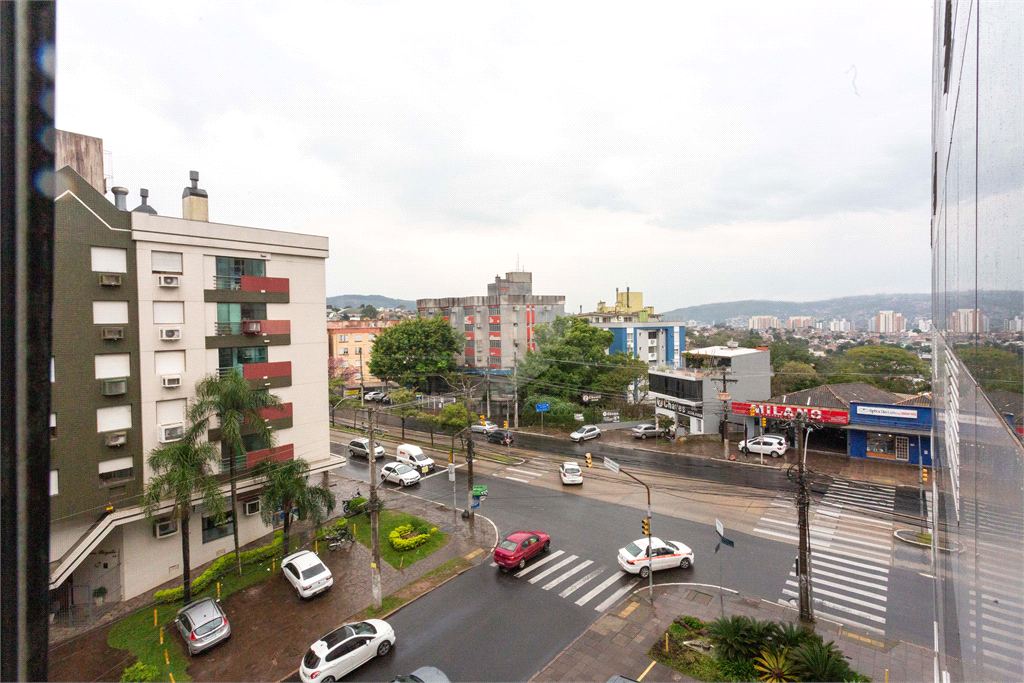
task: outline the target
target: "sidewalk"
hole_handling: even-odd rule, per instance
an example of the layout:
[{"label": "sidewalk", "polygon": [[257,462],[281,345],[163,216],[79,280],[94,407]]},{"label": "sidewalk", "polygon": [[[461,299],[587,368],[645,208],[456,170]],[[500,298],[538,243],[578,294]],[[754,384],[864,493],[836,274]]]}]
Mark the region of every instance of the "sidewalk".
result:
[{"label": "sidewalk", "polygon": [[[655,585],[655,602],[651,606],[646,588],[634,593],[608,612],[531,679],[531,683],[544,683],[558,681],[606,681],[614,675],[645,681],[690,681],[695,680],[653,661],[647,654],[676,618],[688,615],[708,621],[718,618],[721,613],[718,588],[701,584]],[[933,676],[933,654],[931,650],[899,641],[880,640],[877,636],[868,637],[852,632],[838,624],[819,620],[814,629],[828,641],[832,639],[849,659],[851,668],[879,683],[887,679],[893,683],[931,680]],[[761,600],[737,595],[727,595],[724,600],[724,615],[740,614],[761,620],[797,621],[797,610]]]}]

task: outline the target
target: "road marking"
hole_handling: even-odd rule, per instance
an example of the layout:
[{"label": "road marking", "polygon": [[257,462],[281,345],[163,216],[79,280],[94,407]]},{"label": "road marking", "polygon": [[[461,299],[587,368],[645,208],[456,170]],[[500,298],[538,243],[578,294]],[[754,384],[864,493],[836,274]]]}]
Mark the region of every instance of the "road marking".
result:
[{"label": "road marking", "polygon": [[619,580],[622,574],[615,574],[581,597],[575,604],[581,606],[585,604],[609,586]]},{"label": "road marking", "polygon": [[496,567],[498,566],[496,562],[491,562],[490,565],[492,567]]},{"label": "road marking", "polygon": [[634,578],[629,584],[615,592],[603,602],[594,608],[597,611],[602,612],[604,611],[613,605],[625,594],[631,590],[634,586],[640,582],[640,578]]},{"label": "road marking", "polygon": [[525,474],[525,475],[538,477],[543,476],[544,472],[537,472],[509,467],[505,469],[508,471],[516,472],[520,474]]},{"label": "road marking", "polygon": [[569,557],[552,566],[529,580],[532,585],[566,565],[578,559],[578,556],[574,555],[570,555]]},{"label": "road marking", "polygon": [[[880,605],[855,598],[839,593],[816,587],[812,590],[816,594],[820,594],[855,604],[884,613],[886,609],[885,605]],[[799,584],[795,581],[787,581],[786,584],[796,588]],[[880,620],[884,624],[884,618]],[[817,580],[813,583],[819,583]]]},{"label": "road marking", "polygon": [[565,598],[593,579],[604,571],[604,568],[598,568],[571,585],[560,593],[558,597]]},{"label": "road marking", "polygon": [[485,551],[481,548],[478,548],[478,549],[465,556],[465,559],[470,560],[477,556]]},{"label": "road marking", "polygon": [[505,478],[511,480],[512,480],[523,483],[531,483],[530,480],[527,480],[510,476],[506,476]]},{"label": "road marking", "polygon": [[[887,586],[852,578],[844,574],[838,574],[821,569],[820,567],[827,566],[832,566],[825,563],[819,562],[815,562],[813,566],[813,573],[816,575],[823,575],[835,579],[842,580],[859,585],[887,592]],[[795,576],[795,572],[790,571],[790,576]],[[884,581],[886,577],[882,577]]]},{"label": "road marking", "polygon": [[525,568],[518,572],[515,576],[520,577],[525,575],[539,568],[545,564],[564,554],[564,551],[559,550]]},{"label": "road marking", "polygon": [[[447,468],[436,468],[436,471],[432,473],[425,476],[421,476],[420,482],[421,481],[443,474],[447,474],[448,472]],[[464,467],[466,463],[462,463],[454,466],[456,470],[457,469]]]},{"label": "road marking", "polygon": [[626,617],[633,612],[640,603],[632,602],[624,608],[619,614],[618,616],[622,618]]},{"label": "road marking", "polygon": [[542,587],[545,590],[549,590],[560,583],[593,563],[593,561],[587,560],[569,571],[564,573],[560,576]]},{"label": "road marking", "polygon": [[882,642],[878,641],[862,636],[853,633],[847,632],[843,634],[845,637],[855,639],[872,645],[880,648],[884,648],[885,644]]},{"label": "road marking", "polygon": [[637,679],[637,682],[640,683],[646,675],[653,667],[656,663],[656,661],[652,661],[644,671]]},{"label": "road marking", "polygon": [[[843,590],[869,598],[872,598],[882,602],[887,602],[887,596],[882,595],[872,592],[862,590],[848,586],[842,583],[838,583],[824,579],[816,578],[821,574],[826,574],[825,572],[815,571],[812,581],[815,586],[819,584],[829,586],[838,589]],[[795,578],[796,574],[791,571],[789,575]],[[792,585],[799,585],[795,582],[792,582]],[[882,590],[887,590],[886,588],[882,587]],[[840,579],[846,578],[839,576]]]}]

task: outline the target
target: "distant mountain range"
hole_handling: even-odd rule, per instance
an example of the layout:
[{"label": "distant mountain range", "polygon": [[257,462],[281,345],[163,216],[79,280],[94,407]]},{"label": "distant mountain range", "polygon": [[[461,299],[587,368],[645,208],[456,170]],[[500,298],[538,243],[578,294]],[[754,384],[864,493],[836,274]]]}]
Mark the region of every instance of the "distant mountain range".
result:
[{"label": "distant mountain range", "polygon": [[410,310],[415,310],[415,300],[404,300],[378,295],[338,295],[326,298],[326,304],[341,309],[352,307],[359,307],[368,304],[378,309],[385,308],[396,308],[401,305]]},{"label": "distant mountain range", "polygon": [[[910,324],[918,318],[932,319],[931,294],[918,294],[885,294],[854,296],[807,302],[793,302],[762,300],[749,300],[708,304],[674,309],[663,314],[665,320],[674,321],[694,320],[701,323],[723,322],[732,318],[747,318],[758,315],[776,316],[783,321],[792,316],[810,316],[823,319],[844,318],[866,328],[867,319],[882,310],[891,310],[901,313]],[[979,308],[993,321],[994,329],[1002,329],[1001,320],[1021,315],[1024,302],[1020,291],[1008,290],[984,290],[979,293]],[[951,305],[950,308],[972,308],[973,293],[963,293],[960,304]],[[951,299],[956,300],[956,294],[951,294]]]}]

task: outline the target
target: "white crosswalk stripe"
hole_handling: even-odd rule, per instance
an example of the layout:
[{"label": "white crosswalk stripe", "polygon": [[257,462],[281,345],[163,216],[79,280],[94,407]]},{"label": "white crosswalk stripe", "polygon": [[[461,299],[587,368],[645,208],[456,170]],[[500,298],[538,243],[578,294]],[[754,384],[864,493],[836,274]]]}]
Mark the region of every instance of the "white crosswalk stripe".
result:
[{"label": "white crosswalk stripe", "polygon": [[[892,552],[892,516],[895,494],[895,487],[840,480],[833,482],[820,502],[812,504],[809,525],[811,551],[811,582],[816,611],[824,617],[881,635],[885,635],[889,572]],[[754,528],[754,533],[768,537],[798,543],[797,511],[791,494],[780,494],[769,506]],[[798,583],[794,566],[789,573],[779,603],[787,604],[790,598],[798,599]]]},{"label": "white crosswalk stripe", "polygon": [[525,469],[513,467],[506,467],[504,471],[499,474],[505,478],[522,483],[530,483],[536,479],[542,477],[549,471],[538,468],[532,469]]}]

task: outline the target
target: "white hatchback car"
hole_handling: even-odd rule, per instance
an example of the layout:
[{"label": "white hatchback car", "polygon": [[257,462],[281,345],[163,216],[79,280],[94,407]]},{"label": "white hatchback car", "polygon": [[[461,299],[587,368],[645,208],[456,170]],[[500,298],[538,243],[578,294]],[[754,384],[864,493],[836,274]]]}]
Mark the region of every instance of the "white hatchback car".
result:
[{"label": "white hatchback car", "polygon": [[563,485],[582,485],[583,481],[582,472],[577,462],[573,461],[568,461],[559,465],[559,472],[561,481]]},{"label": "white hatchback car", "polygon": [[753,453],[768,455],[772,457],[779,457],[785,454],[788,448],[787,443],[784,437],[776,435],[764,435],[739,442],[738,449],[746,454]]},{"label": "white hatchback car", "polygon": [[408,464],[397,462],[393,462],[383,466],[380,473],[381,482],[386,481],[398,484],[404,487],[413,485],[420,481],[420,473]]},{"label": "white hatchback car", "polygon": [[345,625],[322,637],[311,646],[302,660],[299,671],[301,681],[305,683],[333,683],[376,656],[384,656],[390,651],[395,642],[395,632],[385,621],[374,619]]},{"label": "white hatchback car", "polygon": [[652,556],[648,558],[647,551],[648,539],[644,537],[631,543],[624,548],[620,549],[618,555],[618,562],[621,568],[628,573],[639,574],[643,579],[649,576],[652,566],[655,571],[677,567],[687,569],[693,564],[694,558],[692,550],[687,546],[679,542],[669,541],[663,541],[656,537],[651,537]]},{"label": "white hatchback car", "polygon": [[282,572],[285,577],[293,586],[301,598],[309,598],[330,588],[333,584],[333,577],[329,569],[323,564],[315,553],[304,549],[287,557],[281,562]]},{"label": "white hatchback car", "polygon": [[576,442],[581,442],[590,439],[600,437],[601,431],[596,425],[583,425],[569,435],[570,440]]}]

